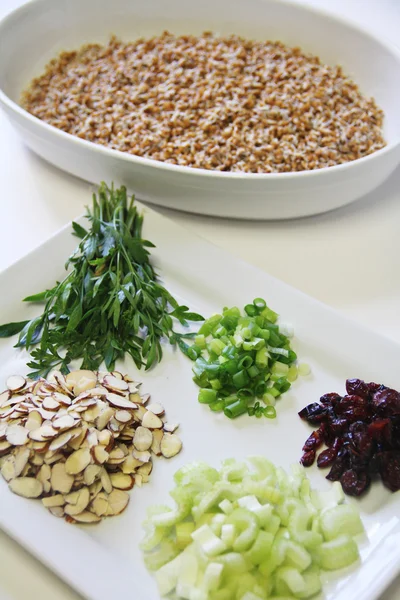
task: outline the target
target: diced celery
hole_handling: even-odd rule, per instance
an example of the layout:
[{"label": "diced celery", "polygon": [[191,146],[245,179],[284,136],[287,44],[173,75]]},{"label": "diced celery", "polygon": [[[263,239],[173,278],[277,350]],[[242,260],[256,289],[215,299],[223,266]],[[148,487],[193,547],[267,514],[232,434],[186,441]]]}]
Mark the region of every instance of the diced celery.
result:
[{"label": "diced celery", "polygon": [[329,509],[323,512],[320,518],[321,528],[323,535],[326,541],[329,541],[343,534],[347,534],[351,536],[357,535],[363,532],[364,528],[358,512],[352,505],[347,504],[343,504]]},{"label": "diced celery", "polygon": [[191,535],[195,528],[195,524],[189,521],[181,522],[176,524],[175,528],[176,536],[176,541],[177,547],[181,550],[188,546],[192,541]]},{"label": "diced celery", "polygon": [[165,596],[174,590],[178,581],[178,578],[182,560],[183,554],[179,554],[178,556],[171,561],[165,564],[157,570],[156,575],[156,580],[158,587],[159,592],[161,596]]},{"label": "diced celery", "polygon": [[311,565],[312,559],[309,553],[299,544],[290,540],[287,542],[286,555],[286,561],[290,567],[291,566],[297,569],[301,572],[308,568]]},{"label": "diced celery", "polygon": [[305,591],[306,586],[305,581],[301,574],[298,570],[291,567],[281,567],[277,570],[276,575],[277,579],[281,579],[285,583],[289,589],[293,594],[297,595]]},{"label": "diced celery", "polygon": [[334,570],[346,567],[356,562],[359,558],[359,553],[357,545],[353,538],[348,535],[341,535],[333,540],[322,543],[318,550],[320,558],[320,562],[321,568],[328,570]]},{"label": "diced celery", "polygon": [[219,507],[224,513],[228,515],[229,514],[233,511],[234,508],[232,503],[227,499],[224,499],[224,500],[220,502]]},{"label": "diced celery", "polygon": [[238,532],[240,532],[237,536],[233,546],[234,551],[241,552],[247,550],[254,541],[258,533],[260,526],[257,518],[254,514],[247,510],[242,508],[239,508],[234,510],[231,514],[227,516],[226,521],[227,524],[233,524]]},{"label": "diced celery", "polygon": [[233,544],[236,536],[236,530],[234,525],[232,524],[223,524],[221,528],[221,533],[220,535],[221,539],[227,547],[228,549],[232,549]]},{"label": "diced celery", "polygon": [[222,527],[225,524],[226,520],[226,516],[223,514],[218,513],[212,518],[210,526],[213,532],[214,532],[219,538],[221,533]]},{"label": "diced celery", "polygon": [[222,574],[224,567],[221,563],[210,562],[207,567],[204,574],[202,588],[207,592],[211,592],[217,590],[220,584]]},{"label": "diced celery", "polygon": [[224,543],[215,535],[210,526],[204,525],[192,533],[192,538],[195,543],[199,545],[203,552],[208,556],[213,557],[218,555],[225,551],[226,547]]},{"label": "diced celery", "polygon": [[246,556],[252,564],[257,565],[261,564],[269,554],[271,550],[274,538],[274,537],[271,533],[261,530],[260,530],[251,548],[247,551]]}]

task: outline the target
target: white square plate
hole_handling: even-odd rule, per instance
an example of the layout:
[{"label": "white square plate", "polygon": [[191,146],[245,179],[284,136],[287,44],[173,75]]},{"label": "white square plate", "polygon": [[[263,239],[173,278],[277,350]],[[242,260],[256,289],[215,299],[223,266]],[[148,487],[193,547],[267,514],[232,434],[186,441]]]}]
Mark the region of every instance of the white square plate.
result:
[{"label": "white square plate", "polygon": [[[345,378],[356,377],[400,388],[400,346],[366,329],[272,277],[238,260],[145,207],[144,235],[155,243],[154,260],[168,289],[192,308],[207,316],[227,305],[240,307],[260,296],[281,315],[281,321],[293,323],[295,331],[294,346],[301,360],[311,364],[313,375],[298,380],[277,404],[277,420],[241,418],[233,422],[197,403],[197,389],[191,378],[191,361],[167,345],[163,362],[149,373],[139,372],[129,360],[120,368],[143,381],[143,389],[165,405],[169,419],[181,422],[180,433],[184,446],[180,455],[170,460],[156,460],[150,483],[141,489],[133,488],[129,507],[121,516],[87,527],[72,526],[50,515],[38,501],[26,500],[12,494],[4,481],[0,481],[0,526],[84,596],[92,600],[129,597],[139,600],[153,600],[159,597],[155,583],[144,567],[138,545],[142,535],[141,528],[147,505],[169,502],[168,491],[173,486],[172,475],[180,466],[194,460],[203,459],[217,467],[223,458],[263,454],[286,469],[300,458],[302,445],[312,429],[296,415],[302,407],[330,391],[344,392]],[[362,564],[342,574],[341,578],[326,577],[325,593],[327,599],[344,600],[355,597],[369,600],[377,597],[400,570],[400,495],[391,493],[380,484],[375,484],[363,500],[350,500],[359,505],[368,536],[362,545]],[[43,245],[0,275],[0,319],[2,323],[29,318],[39,311],[38,307],[22,304],[21,298],[51,286],[62,277],[65,260],[77,243],[68,226]],[[26,373],[27,354],[13,348],[14,339],[0,340],[0,385],[12,373]],[[328,489],[331,484],[324,479],[325,472],[312,467],[308,472],[315,488]]]}]

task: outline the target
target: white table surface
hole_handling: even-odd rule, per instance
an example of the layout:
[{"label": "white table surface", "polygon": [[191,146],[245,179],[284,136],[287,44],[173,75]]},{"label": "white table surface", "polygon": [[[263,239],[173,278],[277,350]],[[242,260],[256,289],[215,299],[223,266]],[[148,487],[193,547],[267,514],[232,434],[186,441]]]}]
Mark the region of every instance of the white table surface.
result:
[{"label": "white table surface", "polygon": [[[367,197],[346,208],[318,217],[275,223],[234,221],[188,215],[166,210],[162,212],[199,235],[228,250],[234,254],[386,335],[400,341],[400,168],[385,184]],[[0,110],[0,207],[2,224],[0,239],[0,271],[37,246],[69,221],[83,212],[84,205],[90,198],[89,185],[50,166],[27,150]],[[0,531],[0,600],[77,600],[79,596],[7,536]],[[350,18],[400,45],[400,0],[309,0],[308,3]],[[381,600],[400,600],[400,577],[384,595]],[[0,0],[0,17],[20,4],[23,0]]]}]

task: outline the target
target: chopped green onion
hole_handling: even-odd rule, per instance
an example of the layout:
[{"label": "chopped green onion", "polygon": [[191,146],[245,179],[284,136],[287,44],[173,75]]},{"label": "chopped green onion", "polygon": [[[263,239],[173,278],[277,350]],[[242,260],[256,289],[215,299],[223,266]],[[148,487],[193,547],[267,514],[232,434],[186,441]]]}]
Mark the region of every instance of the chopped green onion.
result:
[{"label": "chopped green onion", "polygon": [[198,399],[199,403],[206,404],[210,404],[216,401],[217,399],[217,391],[212,389],[201,389],[199,392]]},{"label": "chopped green onion", "polygon": [[224,412],[224,413],[227,417],[232,419],[237,417],[247,412],[247,401],[242,398],[243,399],[239,399],[235,402],[225,407]]},{"label": "chopped green onion", "polygon": [[270,405],[265,407],[263,413],[265,417],[272,419],[276,418],[276,410],[274,406]]},{"label": "chopped green onion", "polygon": [[[230,419],[245,413],[260,419],[264,413],[264,407],[275,405],[275,399],[287,391],[297,376],[297,368],[294,364],[297,358],[295,352],[291,349],[288,337],[284,335],[285,327],[281,331],[277,321],[277,314],[268,307],[264,299],[256,297],[252,304],[246,304],[243,316],[238,307],[224,308],[222,314],[213,315],[203,323],[196,337],[193,346],[189,346],[188,354],[194,361],[193,370],[195,383],[205,390],[216,392],[216,396],[212,394],[200,396],[202,404],[209,404],[213,411],[223,411]],[[266,413],[272,418],[272,410]],[[261,403],[255,404],[257,398]]]}]

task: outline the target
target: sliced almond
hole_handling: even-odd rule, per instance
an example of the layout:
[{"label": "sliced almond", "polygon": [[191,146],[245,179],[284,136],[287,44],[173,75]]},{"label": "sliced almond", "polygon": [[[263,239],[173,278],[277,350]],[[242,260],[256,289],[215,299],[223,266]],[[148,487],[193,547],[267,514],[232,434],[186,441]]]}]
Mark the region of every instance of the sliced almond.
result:
[{"label": "sliced almond", "polygon": [[50,508],[61,507],[65,505],[65,500],[63,495],[59,494],[51,496],[42,498],[42,502],[43,504],[46,508]]},{"label": "sliced almond", "polygon": [[39,428],[42,424],[43,420],[41,414],[36,410],[32,410],[34,411],[31,411],[27,420],[25,424],[25,428],[29,431],[33,431]]},{"label": "sliced almond", "polygon": [[73,433],[73,438],[70,440],[69,445],[72,449],[77,450],[80,448],[83,441],[88,433],[88,427],[84,425],[83,424],[81,428],[76,428],[69,430],[71,431],[68,432]]},{"label": "sliced almond", "polygon": [[97,431],[94,428],[90,428],[87,436],[86,437],[84,445],[90,448],[94,447],[99,444],[98,443]]},{"label": "sliced almond", "polygon": [[101,518],[92,512],[88,511],[84,511],[76,516],[76,513],[73,517],[74,520],[79,523],[90,524],[100,522]]},{"label": "sliced almond", "polygon": [[6,433],[8,425],[7,422],[1,422],[0,425],[0,440],[3,441],[6,437]]},{"label": "sliced almond", "polygon": [[43,420],[43,421],[48,420],[52,421],[51,420],[55,417],[55,415],[54,411],[48,411],[41,406],[37,408],[37,410],[40,414]]},{"label": "sliced almond", "polygon": [[109,453],[105,450],[104,446],[99,445],[91,449],[92,455],[94,459],[97,464],[101,465],[106,462],[109,458]]},{"label": "sliced almond", "polygon": [[[136,394],[139,392],[139,388],[135,382],[129,382],[128,380],[128,390],[130,395]],[[136,401],[134,400],[133,400],[130,398],[134,403]],[[137,402],[140,403],[141,403],[139,399]]]},{"label": "sliced almond", "polygon": [[98,479],[100,475],[102,470],[100,466],[98,465],[88,465],[85,470],[84,473],[84,480],[85,484],[89,486],[93,483]]},{"label": "sliced almond", "polygon": [[67,385],[65,376],[59,371],[54,371],[53,373],[53,377],[56,382],[61,389],[62,389],[63,393],[69,396],[71,395],[71,391]]},{"label": "sliced almond", "polygon": [[142,398],[136,389],[135,388],[135,392],[129,394],[129,399],[132,403],[133,404],[142,405],[143,403]]},{"label": "sliced almond", "polygon": [[28,441],[28,435],[29,431],[23,427],[19,425],[10,425],[7,429],[6,434],[6,438],[9,443],[15,446],[20,446],[25,445]]},{"label": "sliced almond", "polygon": [[66,472],[65,463],[57,463],[52,467],[51,478],[51,485],[53,490],[59,492],[63,494],[68,494],[70,491],[74,482],[74,477]]},{"label": "sliced almond", "polygon": [[147,410],[159,416],[163,415],[165,412],[165,410],[163,406],[159,403],[153,403],[146,406]]},{"label": "sliced almond", "polygon": [[156,429],[152,431],[153,437],[151,449],[151,450],[155,455],[160,456],[161,454],[161,441],[164,435],[163,431],[160,429]]},{"label": "sliced almond", "polygon": [[102,446],[108,447],[113,439],[113,437],[110,431],[108,430],[105,430],[98,432],[97,436],[98,438],[99,444],[104,445]]},{"label": "sliced almond", "polygon": [[1,393],[0,394],[0,407],[3,407],[4,404],[7,403],[10,398],[11,394],[10,390],[6,390]]},{"label": "sliced almond", "polygon": [[117,446],[109,453],[109,458],[107,462],[111,464],[119,464],[124,461],[125,457],[126,456],[124,452],[121,448]]},{"label": "sliced almond", "polygon": [[103,381],[103,385],[108,388],[119,392],[123,392],[128,391],[129,388],[128,383],[121,378],[117,378],[111,375],[108,375],[104,377]]},{"label": "sliced almond", "polygon": [[135,474],[135,483],[137,487],[142,487],[143,480],[143,476],[139,474]]},{"label": "sliced almond", "polygon": [[[126,382],[126,380],[122,373],[118,371],[114,370],[112,373],[111,371],[110,375],[120,380],[124,379]],[[104,377],[108,377],[109,375],[109,374],[105,374]]]},{"label": "sliced almond", "polygon": [[166,458],[170,458],[178,454],[182,447],[182,443],[179,437],[175,434],[165,433],[161,441],[161,451],[162,455]]},{"label": "sliced almond", "polygon": [[70,441],[72,436],[70,432],[64,432],[56,438],[52,440],[52,441],[49,446],[49,450],[51,451],[55,451],[60,449],[67,445],[69,441]]},{"label": "sliced almond", "polygon": [[[76,502],[72,504],[67,504],[64,508],[64,512],[69,515],[72,516],[78,515],[85,510],[88,505],[90,500],[90,496],[89,491],[87,487],[83,487],[78,493],[78,498]],[[70,495],[66,497],[67,502]]]},{"label": "sliced almond", "polygon": [[42,405],[46,410],[53,411],[57,410],[60,406],[59,402],[52,397],[47,397],[49,398],[45,398],[42,404]]},{"label": "sliced almond", "polygon": [[7,378],[6,385],[7,387],[11,392],[15,392],[20,390],[25,387],[26,383],[26,382],[25,378],[19,375],[14,375]]},{"label": "sliced almond", "polygon": [[87,370],[77,370],[69,373],[66,377],[66,383],[67,387],[73,391],[76,396],[85,391],[95,387],[97,382],[97,376],[94,372]]},{"label": "sliced almond", "polygon": [[43,487],[42,483],[38,480],[34,478],[30,477],[20,477],[14,479],[10,481],[9,486],[10,490],[14,493],[20,496],[27,498],[37,498],[41,495],[43,491]]},{"label": "sliced almond", "polygon": [[62,460],[64,463],[64,456],[62,452],[54,451],[47,451],[44,457],[44,463],[48,465],[51,465]]},{"label": "sliced almond", "polygon": [[50,480],[51,476],[51,469],[49,465],[45,464],[43,464],[40,469],[37,475],[37,479],[43,483]]},{"label": "sliced almond", "polygon": [[58,431],[51,426],[44,424],[38,428],[30,431],[28,435],[31,440],[39,442],[45,442],[50,439],[55,437],[58,435]]},{"label": "sliced almond", "polygon": [[132,410],[137,408],[137,406],[131,402],[126,398],[117,394],[111,392],[107,394],[106,399],[111,405],[117,408],[128,409]]},{"label": "sliced almond", "polygon": [[43,465],[45,461],[44,457],[43,455],[36,452],[35,452],[33,456],[30,459],[30,463],[35,466],[39,467]]},{"label": "sliced almond", "polygon": [[142,419],[142,426],[151,429],[157,429],[162,428],[163,424],[163,423],[159,417],[152,412],[150,411],[146,411]]},{"label": "sliced almond", "polygon": [[152,432],[147,427],[139,426],[136,430],[135,435],[133,441],[135,448],[139,451],[144,451],[148,450],[151,446],[153,441],[153,436]]},{"label": "sliced almond", "polygon": [[58,430],[59,431],[64,431],[70,429],[74,427],[76,423],[74,418],[70,415],[66,415],[61,417],[54,420],[52,424],[53,424],[54,429]]},{"label": "sliced almond", "polygon": [[120,473],[111,473],[110,476],[112,487],[117,489],[124,490],[129,490],[133,488],[134,484],[134,479],[131,475],[118,472]]},{"label": "sliced almond", "polygon": [[169,433],[174,433],[179,426],[179,424],[174,423],[170,423],[166,422],[163,427],[164,431],[168,432]]},{"label": "sliced almond", "polygon": [[7,440],[0,442],[0,456],[2,456],[7,453],[10,448],[11,448],[11,445]]},{"label": "sliced almond", "polygon": [[117,410],[115,413],[115,419],[121,423],[125,424],[129,422],[133,419],[133,414],[126,410]]},{"label": "sliced almond", "polygon": [[100,480],[97,480],[89,486],[89,488],[90,496],[92,500],[100,493],[103,488],[102,484]]},{"label": "sliced almond", "polygon": [[59,518],[63,518],[64,516],[64,511],[62,507],[54,507],[48,509],[50,513],[54,516]]},{"label": "sliced almond", "polygon": [[32,444],[32,449],[38,454],[44,454],[48,451],[49,442],[47,441],[39,442],[41,441],[31,441],[30,444]]},{"label": "sliced almond", "polygon": [[9,482],[17,477],[15,469],[15,460],[13,456],[8,456],[4,462],[2,463],[1,470],[1,474],[5,480],[5,481]]},{"label": "sliced almond", "polygon": [[113,488],[112,485],[110,477],[106,470],[106,469],[103,468],[101,472],[100,479],[105,492],[109,494],[110,493],[111,493]]},{"label": "sliced almond", "polygon": [[144,415],[148,412],[144,405],[137,405],[137,409],[134,410],[134,412],[135,420],[141,422],[143,418]]},{"label": "sliced almond", "polygon": [[143,463],[149,462],[151,458],[150,452],[146,451],[139,451],[134,448],[132,451],[132,456]]},{"label": "sliced almond", "polygon": [[91,504],[91,511],[99,517],[104,516],[107,512],[109,507],[107,495],[103,493],[99,493],[94,499]]},{"label": "sliced almond", "polygon": [[100,413],[96,420],[96,426],[98,430],[102,431],[107,425],[111,419],[114,415],[114,410],[110,407],[108,407]]},{"label": "sliced almond", "polygon": [[143,394],[141,397],[141,402],[143,405],[147,405],[151,397],[150,394],[146,393],[148,394]]},{"label": "sliced almond", "polygon": [[15,459],[15,477],[19,477],[25,468],[28,462],[30,456],[30,452],[29,448],[24,447],[20,447],[16,452],[14,457]]},{"label": "sliced almond", "polygon": [[152,462],[148,462],[141,465],[137,471],[137,474],[139,474],[144,478],[146,478],[146,482],[147,482],[151,473],[153,468],[153,464]]},{"label": "sliced almond", "polygon": [[90,423],[91,423],[95,422],[99,415],[101,414],[102,410],[101,406],[97,401],[96,405],[86,409],[85,412],[81,413],[84,420]]},{"label": "sliced almond", "polygon": [[70,455],[67,460],[65,464],[66,472],[71,475],[75,475],[81,472],[89,465],[91,461],[91,456],[89,448],[81,448]]},{"label": "sliced almond", "polygon": [[144,464],[146,464],[130,455],[129,454],[124,461],[121,466],[122,472],[125,474],[133,474],[138,468]]},{"label": "sliced almond", "polygon": [[108,499],[109,506],[113,514],[116,515],[121,514],[125,509],[129,502],[129,496],[127,492],[120,490],[115,489],[109,494]]}]

